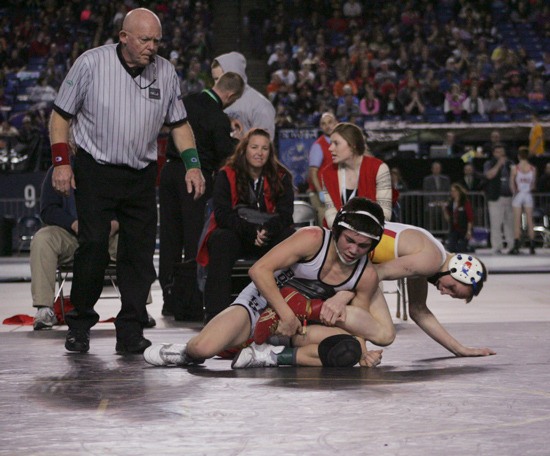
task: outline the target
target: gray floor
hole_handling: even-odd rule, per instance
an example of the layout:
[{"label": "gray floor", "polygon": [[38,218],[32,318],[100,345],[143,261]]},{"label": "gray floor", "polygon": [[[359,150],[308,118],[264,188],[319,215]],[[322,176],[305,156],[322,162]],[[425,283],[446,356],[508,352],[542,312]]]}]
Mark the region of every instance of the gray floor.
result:
[{"label": "gray floor", "polygon": [[[550,269],[550,251],[531,257],[482,257],[493,272],[481,296],[468,305],[439,296],[435,290],[430,290],[430,308],[457,339],[468,345],[492,347],[498,355],[486,358],[455,358],[427,337],[413,322],[394,319],[398,332],[395,343],[384,350],[383,364],[376,369],[339,369],[290,368],[232,371],[228,360],[208,360],[204,366],[187,369],[150,367],[138,356],[122,357],[115,355],[113,324],[99,324],[93,329],[90,354],[82,355],[67,354],[63,348],[66,327],[34,333],[30,327],[0,325],[0,454],[13,455],[173,455],[297,455],[362,454],[385,455],[550,455],[547,438],[550,427],[550,322],[549,275],[539,272]],[[0,260],[0,319],[19,313],[32,314],[29,283],[15,280],[27,276],[26,258],[16,257]],[[155,283],[150,311],[159,323],[145,335],[155,342],[187,340],[200,329],[199,324],[177,322],[160,317],[161,295]],[[97,307],[102,319],[116,315],[116,300],[100,300]],[[395,312],[395,295],[386,295],[391,311]],[[394,284],[389,282],[384,288],[390,292]]]}]

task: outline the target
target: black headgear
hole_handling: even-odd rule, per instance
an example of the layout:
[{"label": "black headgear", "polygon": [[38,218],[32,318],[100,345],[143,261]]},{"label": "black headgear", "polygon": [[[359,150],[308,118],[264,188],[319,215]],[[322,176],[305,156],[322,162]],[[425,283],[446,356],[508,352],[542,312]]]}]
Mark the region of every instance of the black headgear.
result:
[{"label": "black headgear", "polygon": [[[379,211],[382,215],[382,220],[370,210],[364,209],[354,210],[350,210],[343,207],[339,210],[334,220],[332,229],[336,241],[344,229],[349,229],[359,234],[372,239],[372,243],[369,252],[375,249],[382,237],[384,230],[384,225],[383,212],[378,205]],[[377,204],[364,198],[366,202],[377,206]]]}]

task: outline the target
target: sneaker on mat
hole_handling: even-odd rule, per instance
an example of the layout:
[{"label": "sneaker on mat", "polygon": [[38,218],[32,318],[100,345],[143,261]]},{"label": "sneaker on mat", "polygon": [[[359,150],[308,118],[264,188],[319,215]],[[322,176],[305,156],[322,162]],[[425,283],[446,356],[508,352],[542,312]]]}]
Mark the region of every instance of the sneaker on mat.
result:
[{"label": "sneaker on mat", "polygon": [[253,343],[240,351],[233,360],[231,367],[234,369],[261,367],[277,367],[277,355],[283,351],[284,346],[275,346],[267,344],[258,345]]},{"label": "sneaker on mat", "polygon": [[186,350],[187,344],[172,344],[164,343],[162,344],[156,344],[152,345],[145,350],[143,354],[145,361],[150,364],[156,366],[186,366],[204,363],[204,359],[194,359],[187,355]]}]

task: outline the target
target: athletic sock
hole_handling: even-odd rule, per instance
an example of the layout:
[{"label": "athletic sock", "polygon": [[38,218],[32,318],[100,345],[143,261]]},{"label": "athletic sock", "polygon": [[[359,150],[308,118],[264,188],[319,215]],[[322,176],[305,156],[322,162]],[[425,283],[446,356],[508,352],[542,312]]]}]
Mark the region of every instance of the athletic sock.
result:
[{"label": "athletic sock", "polygon": [[277,355],[277,364],[281,366],[285,365],[292,366],[296,366],[296,359],[297,349],[290,347],[285,347],[282,352]]}]

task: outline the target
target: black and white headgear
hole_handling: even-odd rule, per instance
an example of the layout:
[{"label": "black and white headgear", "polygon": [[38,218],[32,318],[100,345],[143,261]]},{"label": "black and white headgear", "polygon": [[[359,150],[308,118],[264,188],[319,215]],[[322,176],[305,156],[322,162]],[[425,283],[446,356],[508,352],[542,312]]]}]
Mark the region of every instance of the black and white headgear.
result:
[{"label": "black and white headgear", "polygon": [[344,229],[348,229],[373,240],[369,252],[375,249],[382,237],[384,230],[384,216],[382,208],[376,203],[365,198],[354,198],[338,211],[333,223],[332,229],[336,242]]}]

